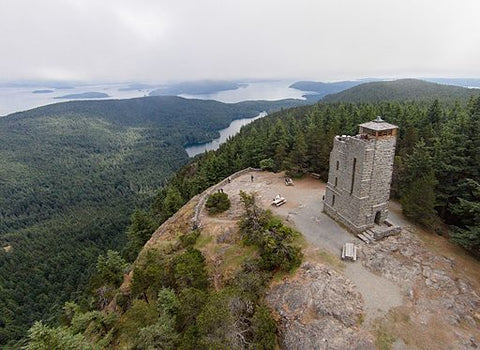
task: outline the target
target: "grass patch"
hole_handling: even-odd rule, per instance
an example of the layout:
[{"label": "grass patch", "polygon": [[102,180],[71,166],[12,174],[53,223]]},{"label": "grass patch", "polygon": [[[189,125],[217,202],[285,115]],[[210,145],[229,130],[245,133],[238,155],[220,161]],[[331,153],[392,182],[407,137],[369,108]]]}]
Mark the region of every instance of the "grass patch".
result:
[{"label": "grass patch", "polygon": [[375,344],[378,350],[391,350],[396,339],[386,328],[381,325],[379,325],[375,330]]},{"label": "grass patch", "polygon": [[201,235],[197,238],[195,246],[196,249],[201,249],[213,241],[213,238],[214,237],[201,234],[199,234]]},{"label": "grass patch", "polygon": [[230,247],[224,252],[223,256],[222,271],[224,276],[227,277],[234,271],[240,268],[243,262],[247,260],[255,257],[257,253],[257,248],[254,246],[244,246],[239,244],[235,244]]}]

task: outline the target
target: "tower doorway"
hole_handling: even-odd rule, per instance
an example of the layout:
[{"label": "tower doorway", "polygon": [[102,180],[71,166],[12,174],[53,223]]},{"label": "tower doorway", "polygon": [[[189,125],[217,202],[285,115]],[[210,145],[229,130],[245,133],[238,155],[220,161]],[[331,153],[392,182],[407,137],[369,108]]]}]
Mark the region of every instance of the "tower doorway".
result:
[{"label": "tower doorway", "polygon": [[376,225],[377,224],[381,224],[381,219],[382,215],[381,211],[377,211],[375,217],[374,221]]}]

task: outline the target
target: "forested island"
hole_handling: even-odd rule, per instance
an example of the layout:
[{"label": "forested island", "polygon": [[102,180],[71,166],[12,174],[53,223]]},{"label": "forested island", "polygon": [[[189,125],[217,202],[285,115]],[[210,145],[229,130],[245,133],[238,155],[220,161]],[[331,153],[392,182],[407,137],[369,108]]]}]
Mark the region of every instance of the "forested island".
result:
[{"label": "forested island", "polygon": [[58,99],[73,99],[71,100],[78,99],[95,99],[106,98],[110,97],[108,94],[99,92],[84,92],[86,93],[71,94],[55,97],[53,98]]}]

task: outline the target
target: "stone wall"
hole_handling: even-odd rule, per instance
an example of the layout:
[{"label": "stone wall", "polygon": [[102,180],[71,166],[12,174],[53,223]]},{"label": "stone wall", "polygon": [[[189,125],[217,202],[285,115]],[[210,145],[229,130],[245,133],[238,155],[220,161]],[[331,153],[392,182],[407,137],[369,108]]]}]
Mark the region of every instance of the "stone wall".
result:
[{"label": "stone wall", "polygon": [[329,215],[355,232],[360,232],[374,225],[377,212],[379,222],[383,222],[387,217],[387,205],[390,193],[390,189],[396,140],[395,136],[383,137],[372,137],[368,138],[361,135],[355,136],[336,136],[330,156],[330,165],[328,181],[325,194],[324,211]]}]

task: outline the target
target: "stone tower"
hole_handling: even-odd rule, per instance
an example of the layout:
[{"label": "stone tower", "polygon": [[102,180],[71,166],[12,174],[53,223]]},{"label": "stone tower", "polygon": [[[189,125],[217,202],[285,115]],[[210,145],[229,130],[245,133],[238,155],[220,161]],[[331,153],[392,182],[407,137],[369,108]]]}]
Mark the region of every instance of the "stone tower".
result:
[{"label": "stone tower", "polygon": [[388,123],[377,116],[376,120],[359,125],[359,134],[355,136],[336,136],[330,156],[330,167],[324,202],[324,211],[331,217],[345,225],[354,232],[361,232],[385,221],[388,213],[387,204],[389,199],[397,132],[398,127]]}]

